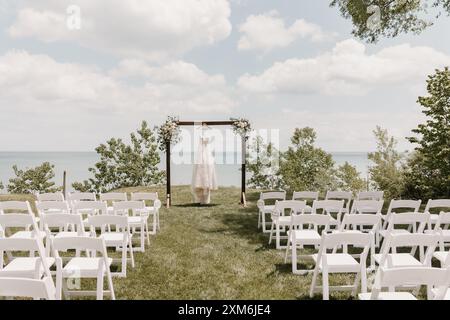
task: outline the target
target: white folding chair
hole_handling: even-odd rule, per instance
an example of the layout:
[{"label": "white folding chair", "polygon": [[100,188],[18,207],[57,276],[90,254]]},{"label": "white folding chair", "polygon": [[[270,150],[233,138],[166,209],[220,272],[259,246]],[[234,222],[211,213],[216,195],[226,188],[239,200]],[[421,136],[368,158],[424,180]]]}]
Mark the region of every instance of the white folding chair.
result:
[{"label": "white folding chair", "polygon": [[[429,222],[430,218],[430,214],[420,213],[391,213],[388,222],[388,227],[384,230],[378,231],[381,237],[385,238],[387,234],[402,234],[423,233]],[[396,228],[396,226],[400,226],[403,228]],[[409,227],[406,230],[405,227]]]},{"label": "white folding chair", "polygon": [[[439,217],[438,213],[442,212],[442,211],[446,212],[450,212],[450,199],[435,199],[437,200],[430,199],[427,203],[425,210],[424,208],[424,213],[429,213],[431,214],[430,219],[430,229],[437,221]],[[436,212],[433,211],[438,211]]]},{"label": "white folding chair", "polygon": [[115,202],[123,201],[127,201],[128,200],[127,195],[125,192],[110,192],[108,193],[101,193],[99,196],[100,201],[103,201],[107,203],[107,212],[108,214],[112,214],[114,210],[112,204]]},{"label": "white folding chair", "polygon": [[147,214],[152,215],[153,219],[152,224],[152,230],[151,234],[155,235],[159,229],[160,231],[160,216],[159,211],[162,205],[162,204],[158,197],[158,193],[156,192],[152,193],[148,192],[150,193],[131,193],[131,200],[133,201],[137,201],[152,202],[151,206],[146,204],[145,210],[149,213]]},{"label": "white folding chair", "polygon": [[[0,238],[0,277],[10,277],[23,278],[40,279],[44,276],[47,276],[51,278],[50,267],[55,263],[55,259],[46,255],[45,252],[42,241],[37,238],[19,239],[21,238]],[[28,252],[29,256],[20,256],[9,259],[9,263],[5,263],[4,256],[4,252]],[[35,257],[35,252],[39,253],[37,257]]]},{"label": "white folding chair", "polygon": [[[379,230],[381,225],[381,218],[379,215],[367,214],[349,214],[344,216],[342,223],[340,224],[339,231],[342,232],[367,233],[369,234],[371,239],[370,250],[370,269],[373,270],[375,269],[375,259],[374,259],[376,252],[375,247],[376,238],[375,236]],[[359,228],[362,230],[358,230],[358,226],[363,226],[367,228]]]},{"label": "white folding chair", "polygon": [[[303,249],[305,245],[310,245],[316,248],[321,242],[321,232],[324,232],[328,231],[329,225],[331,220],[329,215],[303,214],[298,215],[292,214],[290,226],[288,232],[288,246],[286,247],[285,258],[285,262],[287,262],[289,248],[291,251],[292,272],[295,274],[304,274],[312,271],[307,269],[299,270],[297,266],[299,258],[312,258],[312,254],[306,255],[297,255],[297,249]],[[312,226],[314,228],[304,229],[304,226]]]},{"label": "white folding chair", "polygon": [[384,192],[382,191],[362,191],[357,194],[356,200],[383,200],[384,194]]},{"label": "white folding chair", "polygon": [[[371,243],[371,238],[370,234],[350,232],[341,232],[337,231],[329,234],[323,233],[319,253],[313,256],[315,263],[314,273],[310,290],[311,299],[317,291],[322,290],[324,300],[329,300],[329,290],[352,290],[352,294],[356,296],[360,281],[361,283],[361,291],[366,293],[367,289],[366,260]],[[329,286],[329,274],[334,273],[345,273],[343,274],[353,273],[357,275],[353,285]],[[351,255],[347,251],[347,246],[353,246],[362,247],[363,251],[359,256],[359,262]],[[317,278],[320,272],[322,275],[322,287],[317,286]],[[337,253],[335,249],[342,246],[344,249],[342,253]],[[327,252],[332,249],[331,253]]]},{"label": "white folding chair", "polygon": [[56,293],[55,286],[51,277],[46,277],[42,279],[38,279],[16,278],[10,277],[12,278],[0,278],[0,296],[5,297],[31,298],[35,299],[56,300]]},{"label": "white folding chair", "polygon": [[352,199],[352,192],[342,191],[327,191],[326,195],[325,200],[344,200],[345,202],[344,207],[342,210],[342,214],[350,213],[349,212]]},{"label": "white folding chair", "polygon": [[[380,250],[380,253],[375,255],[375,261],[380,266],[389,268],[410,267],[431,267],[432,256],[439,241],[439,235],[433,234],[421,234],[417,233],[413,234],[394,234],[388,233]],[[425,254],[420,250],[419,260],[415,256],[416,247],[426,248]],[[400,248],[412,248],[410,253],[405,252],[401,253],[396,251]]]},{"label": "white folding chair", "polygon": [[61,192],[57,192],[53,193],[36,193],[36,197],[37,201],[41,202],[50,201],[65,201],[64,196],[65,195]]},{"label": "white folding chair", "polygon": [[[393,269],[382,267],[380,267],[376,275],[374,284],[370,293],[362,293],[358,296],[360,300],[417,300],[416,296],[409,292],[395,292],[392,288],[399,287],[411,286],[415,287],[425,285],[428,287],[427,294],[428,299],[433,300],[442,300],[448,287],[450,284],[450,269],[445,269],[426,267],[395,268]],[[387,288],[390,288],[388,292],[382,292],[383,288]]]},{"label": "white folding chair", "polygon": [[418,213],[420,208],[421,202],[423,201],[419,200],[391,200],[388,210],[386,215],[382,215],[383,221],[384,219],[383,229],[386,229],[388,226],[388,222],[392,213]]},{"label": "white folding chair", "polygon": [[[106,247],[120,248],[122,252],[121,265],[121,272],[112,272],[112,276],[126,277],[127,271],[127,251],[130,256],[131,265],[134,269],[134,258],[130,226],[128,222],[128,216],[106,215],[98,215],[88,217],[88,224],[90,227],[92,236],[97,236],[96,229],[100,229],[100,233],[99,237],[104,239]],[[109,230],[110,226],[115,226],[115,231]],[[113,259],[113,263],[117,260]]]},{"label": "white folding chair", "polygon": [[96,195],[95,193],[87,192],[72,192],[67,195],[67,199],[71,208],[78,202],[81,201],[95,201],[97,200]]},{"label": "white folding chair", "polygon": [[45,238],[45,232],[40,232],[37,223],[37,219],[32,211],[28,201],[23,202],[19,201],[8,201],[4,202],[0,202],[0,224],[4,237],[19,238],[29,238],[36,237]]},{"label": "white folding chair", "polygon": [[[353,214],[372,214],[379,215],[381,219],[382,217],[382,209],[384,204],[384,200],[355,200],[352,205],[351,208],[350,213]],[[378,232],[375,236],[375,244],[378,248],[380,241]],[[361,226],[361,230],[365,231],[369,231],[368,230],[364,230],[364,226]]]},{"label": "white folding chair", "polygon": [[123,201],[119,202],[114,202],[113,205],[114,210],[114,214],[119,215],[123,215],[128,216],[128,222],[130,226],[132,231],[132,235],[139,234],[140,238],[140,247],[136,248],[133,248],[133,250],[143,252],[145,251],[145,238],[147,238],[147,243],[150,244],[150,240],[148,226],[148,214],[145,209],[145,205],[144,201]]},{"label": "white folding chair", "polygon": [[74,204],[73,209],[73,213],[81,215],[84,219],[83,222],[87,223],[87,218],[91,216],[108,214],[107,203],[103,201],[79,201]]},{"label": "white folding chair", "polygon": [[440,236],[439,249],[432,256],[437,259],[440,263],[442,267],[450,267],[450,256],[446,250],[446,248],[450,243],[450,231],[447,227],[450,223],[450,212],[441,212],[433,230],[427,232],[432,232]]},{"label": "white folding chair", "polygon": [[39,222],[41,230],[43,230],[40,221],[41,217],[46,214],[54,213],[69,214],[71,211],[70,207],[68,202],[64,201],[40,201],[36,202],[36,207],[39,219]]},{"label": "white folding chair", "polygon": [[[316,200],[313,202],[311,214],[327,214],[330,218],[330,226],[333,226],[337,229],[340,223],[342,215],[344,211],[344,200]],[[333,217],[332,214],[336,214],[336,218]]]},{"label": "white folding chair", "polygon": [[257,206],[259,210],[258,223],[258,229],[262,227],[262,231],[265,233],[269,233],[271,231],[266,227],[272,224],[270,221],[266,221],[266,216],[267,214],[271,215],[275,206],[273,205],[265,203],[269,200],[269,201],[273,201],[280,200],[278,201],[286,200],[286,191],[274,191],[270,192],[260,192],[260,198],[257,202]]},{"label": "white folding chair", "polygon": [[271,225],[271,230],[269,240],[269,244],[271,244],[274,232],[275,233],[276,243],[276,249],[282,249],[286,247],[280,244],[281,239],[287,239],[287,236],[281,236],[281,231],[285,231],[288,226],[290,226],[291,220],[290,214],[299,214],[304,213],[306,206],[306,201],[293,200],[289,200],[279,201],[277,200],[273,211],[271,215],[272,224]]},{"label": "white folding chair", "polygon": [[[66,297],[75,296],[88,296],[94,293],[98,300],[102,300],[105,294],[110,295],[111,299],[115,301],[115,296],[110,268],[113,259],[108,257],[104,239],[100,238],[86,237],[65,237],[63,238],[52,238],[52,246],[56,260],[56,291],[57,299],[61,299],[63,291]],[[69,290],[65,285],[64,279],[80,279],[83,278],[92,278],[97,280],[97,291]],[[58,253],[62,251],[74,250],[79,251],[86,251],[91,252],[90,257],[73,257],[68,262],[63,265],[63,260]],[[106,277],[109,290],[104,290],[104,277]],[[100,253],[100,257],[96,257],[96,253]]]},{"label": "white folding chair", "polygon": [[300,192],[296,192],[294,191],[293,193],[292,200],[301,200],[301,201],[305,200],[306,202],[305,213],[311,213],[312,209],[312,204],[313,202],[318,200],[319,198],[319,192],[305,191]]}]

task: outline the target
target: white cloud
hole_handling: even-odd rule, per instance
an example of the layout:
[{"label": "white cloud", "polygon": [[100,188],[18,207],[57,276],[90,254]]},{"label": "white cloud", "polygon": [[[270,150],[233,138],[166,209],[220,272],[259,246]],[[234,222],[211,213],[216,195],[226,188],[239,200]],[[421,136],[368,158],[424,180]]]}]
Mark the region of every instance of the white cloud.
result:
[{"label": "white cloud", "polygon": [[250,92],[274,94],[279,93],[287,93],[300,94],[317,93],[331,95],[362,95],[378,86],[405,85],[411,88],[416,87],[418,83],[424,84],[427,75],[434,72],[434,68],[440,68],[446,65],[450,65],[450,56],[428,47],[403,44],[385,48],[373,54],[367,53],[365,45],[353,39],[349,39],[336,44],[332,51],[312,58],[304,59],[291,59],[281,62],[277,62],[259,75],[244,74],[238,81],[239,86],[243,89]]},{"label": "white cloud", "polygon": [[[164,60],[172,56],[177,56],[199,46],[211,45],[228,37],[231,31],[230,16],[230,6],[228,0],[131,0],[127,1],[117,0],[47,0],[37,1],[26,0],[18,14],[15,21],[8,30],[10,36],[16,38],[33,37],[45,42],[64,41],[74,42],[86,47],[114,53],[119,56],[156,60]],[[81,8],[81,30],[69,30],[66,25],[67,17],[66,8],[73,3]]]},{"label": "white cloud", "polygon": [[287,47],[299,38],[306,38],[315,41],[323,41],[331,36],[322,31],[321,27],[315,24],[306,21],[302,19],[296,20],[290,27],[286,27],[285,21],[279,15],[278,11],[272,11],[259,15],[250,15],[240,27],[239,31],[242,34],[238,44],[238,49],[243,51],[246,50],[260,50],[267,51],[276,48],[280,48]]},{"label": "white cloud", "polygon": [[133,61],[134,64],[142,66],[144,72],[139,75],[143,77],[139,83],[128,81],[124,78],[130,76],[133,70],[129,66],[130,62],[125,61],[115,70],[104,72],[95,67],[66,63],[60,63],[45,55],[33,55],[23,51],[11,51],[0,57],[0,105],[4,108],[12,108],[16,110],[29,111],[38,110],[44,112],[67,112],[82,113],[88,110],[95,112],[112,113],[154,112],[160,114],[161,118],[169,112],[175,114],[179,112],[206,112],[215,113],[226,112],[233,108],[234,103],[231,97],[231,91],[227,86],[222,75],[208,75],[194,65],[181,61],[158,67],[152,67],[141,61]]}]

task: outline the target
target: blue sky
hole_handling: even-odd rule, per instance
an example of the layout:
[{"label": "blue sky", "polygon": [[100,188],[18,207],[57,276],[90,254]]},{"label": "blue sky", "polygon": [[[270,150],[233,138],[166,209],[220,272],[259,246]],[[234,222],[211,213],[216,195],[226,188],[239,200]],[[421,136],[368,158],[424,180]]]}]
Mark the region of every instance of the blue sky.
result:
[{"label": "blue sky", "polygon": [[[450,64],[450,42],[442,39],[450,28],[450,19],[444,16],[420,35],[402,35],[394,39],[383,39],[378,43],[369,45],[351,36],[351,23],[341,17],[336,8],[329,8],[328,1],[248,0],[132,0],[127,2],[116,0],[38,0],[0,0],[0,150],[70,151],[89,150],[112,136],[125,137],[144,119],[157,126],[170,114],[185,119],[226,119],[236,116],[244,116],[250,119],[256,128],[280,129],[281,147],[286,148],[294,127],[312,126],[318,132],[317,144],[329,151],[372,151],[376,143],[371,132],[377,124],[386,128],[399,139],[399,149],[411,148],[404,138],[423,119],[416,101],[418,95],[425,94],[425,78],[435,69]],[[66,24],[67,16],[66,9],[71,3],[81,7],[81,30],[68,30]]]}]

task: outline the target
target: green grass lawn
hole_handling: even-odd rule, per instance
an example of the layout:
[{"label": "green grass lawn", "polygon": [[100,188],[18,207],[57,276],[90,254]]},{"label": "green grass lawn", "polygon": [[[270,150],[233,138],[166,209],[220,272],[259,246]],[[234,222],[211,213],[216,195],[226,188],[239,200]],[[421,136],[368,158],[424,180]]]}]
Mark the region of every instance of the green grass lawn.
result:
[{"label": "green grass lawn", "polygon": [[[161,232],[151,238],[151,243],[144,253],[135,253],[136,267],[129,270],[127,278],[113,278],[117,299],[307,299],[312,275],[292,275],[290,263],[284,264],[284,250],[274,250],[274,243],[268,246],[268,236],[257,229],[257,213],[256,202],[260,192],[248,192],[248,208],[239,205],[240,190],[236,188],[222,188],[212,194],[212,206],[198,207],[191,204],[191,195],[188,187],[174,187],[173,192],[173,205],[171,209],[162,208],[161,213]],[[353,276],[330,275],[330,284],[353,283]],[[15,199],[33,200],[32,196],[0,196],[0,200]],[[331,292],[331,298],[350,299],[350,294]],[[156,191],[151,188],[128,188],[121,190],[126,192],[141,191]],[[164,203],[165,192],[159,188],[160,197]]]}]

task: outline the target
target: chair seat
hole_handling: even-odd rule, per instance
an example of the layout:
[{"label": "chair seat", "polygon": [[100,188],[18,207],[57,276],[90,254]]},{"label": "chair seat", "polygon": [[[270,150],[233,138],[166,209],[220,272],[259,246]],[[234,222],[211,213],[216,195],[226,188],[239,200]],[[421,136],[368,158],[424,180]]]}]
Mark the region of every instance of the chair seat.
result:
[{"label": "chair seat", "polygon": [[[302,241],[305,244],[320,244],[321,240],[321,236],[317,231],[313,230],[294,230],[294,239],[302,245]],[[291,231],[287,231],[289,237]]]},{"label": "chair seat", "polygon": [[433,257],[437,259],[442,265],[444,264],[447,258],[448,254],[448,252],[444,251],[436,251],[435,253],[434,251]]},{"label": "chair seat", "polygon": [[[34,277],[34,274],[36,270],[36,264],[39,263],[40,257],[18,257],[14,259],[0,271],[0,277],[12,277],[16,276],[20,277],[24,277],[24,274],[30,274],[30,277]],[[47,257],[46,260],[48,267],[51,267],[55,262],[55,258]],[[40,276],[42,276],[44,270],[42,264],[40,264]]]},{"label": "chair seat", "polygon": [[[410,234],[412,233],[405,229],[394,229],[389,232],[394,235],[403,234]],[[383,230],[379,232],[379,233],[383,238],[386,237],[388,230]]]},{"label": "chair seat", "polygon": [[[443,300],[450,300],[450,290],[447,290],[443,298]],[[431,290],[434,295],[438,294],[439,292],[439,288],[434,288]]]},{"label": "chair seat", "polygon": [[[378,300],[418,300],[415,296],[408,292],[380,292],[378,296]],[[362,294],[358,294],[359,301],[360,300],[370,300],[371,294],[372,293],[360,293]]]},{"label": "chair seat", "polygon": [[[66,276],[74,275],[82,277],[97,277],[98,272],[98,268],[100,261],[104,258],[80,257],[74,257],[64,266],[63,271]],[[112,262],[112,258],[108,258],[108,268]]]},{"label": "chair seat", "polygon": [[60,232],[55,235],[54,237],[57,238],[77,237],[80,236],[84,237],[89,236],[89,233],[85,232],[82,234],[81,234],[77,232],[69,232],[63,231],[65,232]]},{"label": "chair seat", "polygon": [[124,234],[119,232],[106,232],[102,234],[99,237],[104,239],[107,245],[111,243],[117,243],[122,244],[124,239]]},{"label": "chair seat", "polygon": [[[19,231],[10,236],[10,238],[19,239],[28,239],[33,238],[33,231]],[[44,231],[39,231],[38,233],[42,239],[46,237],[46,232]]]},{"label": "chair seat", "polygon": [[[349,254],[343,253],[338,253],[336,254],[326,254],[327,263],[329,272],[359,272],[360,266],[356,259]],[[315,262],[317,262],[318,254],[311,255]],[[323,257],[318,268],[322,269]]]},{"label": "chair seat", "polygon": [[[424,265],[409,253],[397,253],[395,254],[389,254],[385,262],[385,267],[420,267]],[[382,257],[382,254],[376,254],[374,256],[375,260],[379,265]],[[391,266],[387,265],[389,260],[391,260],[392,264]]]}]

